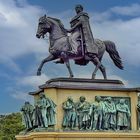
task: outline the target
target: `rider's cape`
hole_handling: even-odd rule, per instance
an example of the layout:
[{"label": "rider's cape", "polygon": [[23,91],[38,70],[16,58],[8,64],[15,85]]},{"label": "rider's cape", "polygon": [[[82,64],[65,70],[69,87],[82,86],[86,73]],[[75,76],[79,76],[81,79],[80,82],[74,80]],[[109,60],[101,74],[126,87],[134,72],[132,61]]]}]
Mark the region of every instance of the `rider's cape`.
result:
[{"label": "rider's cape", "polygon": [[[87,13],[83,12],[82,12],[78,14],[73,18],[72,19],[70,23],[72,28],[76,23],[80,22],[82,24],[81,28],[81,32],[84,46],[85,46],[85,53],[88,52],[88,53],[92,53],[97,54],[98,52],[98,50],[94,42],[94,40],[93,36],[89,22],[89,17]],[[79,28],[81,27],[76,27]]]}]

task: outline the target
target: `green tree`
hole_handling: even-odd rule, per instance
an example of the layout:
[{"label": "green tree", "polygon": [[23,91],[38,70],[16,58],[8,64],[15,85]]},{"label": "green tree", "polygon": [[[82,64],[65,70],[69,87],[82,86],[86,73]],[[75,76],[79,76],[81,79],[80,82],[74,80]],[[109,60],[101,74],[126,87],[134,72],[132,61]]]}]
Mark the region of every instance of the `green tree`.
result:
[{"label": "green tree", "polygon": [[0,120],[0,140],[15,140],[15,135],[20,134],[18,133],[24,129],[24,126],[22,124],[22,117],[20,113],[14,113],[7,115],[3,116]]}]

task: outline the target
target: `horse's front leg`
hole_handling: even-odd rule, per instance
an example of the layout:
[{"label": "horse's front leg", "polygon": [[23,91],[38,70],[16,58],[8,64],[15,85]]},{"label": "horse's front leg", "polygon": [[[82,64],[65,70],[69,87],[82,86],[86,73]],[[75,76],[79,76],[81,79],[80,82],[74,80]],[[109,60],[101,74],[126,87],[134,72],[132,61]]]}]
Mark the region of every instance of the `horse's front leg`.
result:
[{"label": "horse's front leg", "polygon": [[99,68],[100,67],[96,66],[92,74],[92,79],[95,79],[96,75],[96,71],[97,72]]},{"label": "horse's front leg", "polygon": [[69,60],[65,61],[67,69],[68,69],[70,76],[70,78],[73,78],[74,76],[70,66]]},{"label": "horse's front leg", "polygon": [[67,56],[66,52],[61,52],[61,57],[64,62],[65,63],[67,68],[69,72],[69,76],[70,75],[69,77],[71,78],[74,77],[73,73],[70,66],[68,55]]},{"label": "horse's front leg", "polygon": [[101,63],[97,57],[95,57],[92,61],[96,66],[92,74],[92,79],[95,79],[96,74],[101,65]]},{"label": "horse's front leg", "polygon": [[47,58],[43,59],[40,65],[39,66],[38,70],[37,71],[37,75],[40,76],[41,75],[41,71],[43,66],[45,63],[56,59],[57,58],[52,55],[49,55]]},{"label": "horse's front leg", "polygon": [[99,68],[103,75],[104,79],[107,79],[106,70],[104,66],[102,65],[101,64],[100,68]]}]

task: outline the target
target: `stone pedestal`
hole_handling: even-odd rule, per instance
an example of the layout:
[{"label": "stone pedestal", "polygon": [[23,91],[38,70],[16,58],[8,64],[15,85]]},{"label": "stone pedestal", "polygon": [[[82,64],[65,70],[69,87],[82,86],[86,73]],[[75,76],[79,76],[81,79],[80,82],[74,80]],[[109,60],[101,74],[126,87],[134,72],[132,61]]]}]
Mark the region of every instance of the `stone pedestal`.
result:
[{"label": "stone pedestal", "polygon": [[140,139],[140,135],[139,132],[124,132],[126,133],[122,132],[38,132],[34,133],[30,133],[29,135],[23,136],[16,136],[16,139],[19,140],[94,140],[92,139],[97,140],[117,140],[115,139],[120,140],[138,140]]},{"label": "stone pedestal", "polygon": [[[65,139],[70,140],[93,139],[97,140],[102,139],[108,139],[106,140],[116,139],[120,140],[129,139],[133,140],[134,139],[140,139],[140,132],[138,132],[137,113],[136,108],[138,101],[138,93],[140,90],[139,88],[126,88],[122,82],[118,80],[100,80],[80,79],[72,78],[74,79],[62,78],[56,78],[58,79],[53,79],[46,82],[46,84],[40,86],[38,91],[28,93],[34,96],[35,100],[36,101],[38,97],[39,93],[44,92],[46,96],[47,97],[51,98],[57,105],[57,111],[56,117],[57,123],[55,127],[55,132],[32,132],[27,135],[23,136],[16,136],[17,140],[47,140],[45,139],[50,140],[58,139],[62,140]],[[95,96],[99,96],[104,97],[110,96],[116,99],[126,98],[129,103],[130,108],[131,112],[130,129],[132,129],[128,132],[119,131],[113,132],[114,131],[109,132],[109,131],[98,132],[92,131],[88,132],[84,131],[67,132],[63,131],[62,126],[63,114],[62,103],[67,100],[67,99],[70,95],[74,100],[74,103],[78,101],[80,96],[85,96],[87,101],[91,103],[95,100]]]}]

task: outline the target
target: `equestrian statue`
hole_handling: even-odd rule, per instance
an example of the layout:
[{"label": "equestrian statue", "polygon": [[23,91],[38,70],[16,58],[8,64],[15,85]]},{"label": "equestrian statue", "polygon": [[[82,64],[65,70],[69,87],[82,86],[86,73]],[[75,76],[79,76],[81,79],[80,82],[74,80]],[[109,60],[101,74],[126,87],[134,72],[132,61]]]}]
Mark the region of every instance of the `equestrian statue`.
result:
[{"label": "equestrian statue", "polygon": [[115,65],[120,69],[123,69],[123,67],[121,59],[115,45],[116,44],[111,41],[102,41],[98,39],[94,39],[91,29],[89,21],[89,17],[87,13],[83,11],[83,6],[81,5],[76,5],[75,10],[77,15],[70,20],[71,29],[65,29],[64,26],[60,20],[56,18],[49,17],[45,15],[39,19],[38,27],[36,35],[37,38],[44,38],[46,33],[49,33],[49,40],[50,44],[49,51],[50,55],[42,61],[38,69],[37,74],[37,75],[41,75],[41,71],[44,64],[50,61],[58,59],[58,60],[54,62],[57,63],[65,64],[68,69],[70,77],[71,78],[74,76],[70,66],[69,60],[73,59],[77,65],[81,65],[85,66],[86,65],[91,61],[95,66],[95,68],[92,74],[92,79],[95,79],[96,74],[98,70],[99,69],[103,75],[104,79],[107,79],[106,71],[105,68],[101,62],[103,55],[106,51],[108,52]]}]

